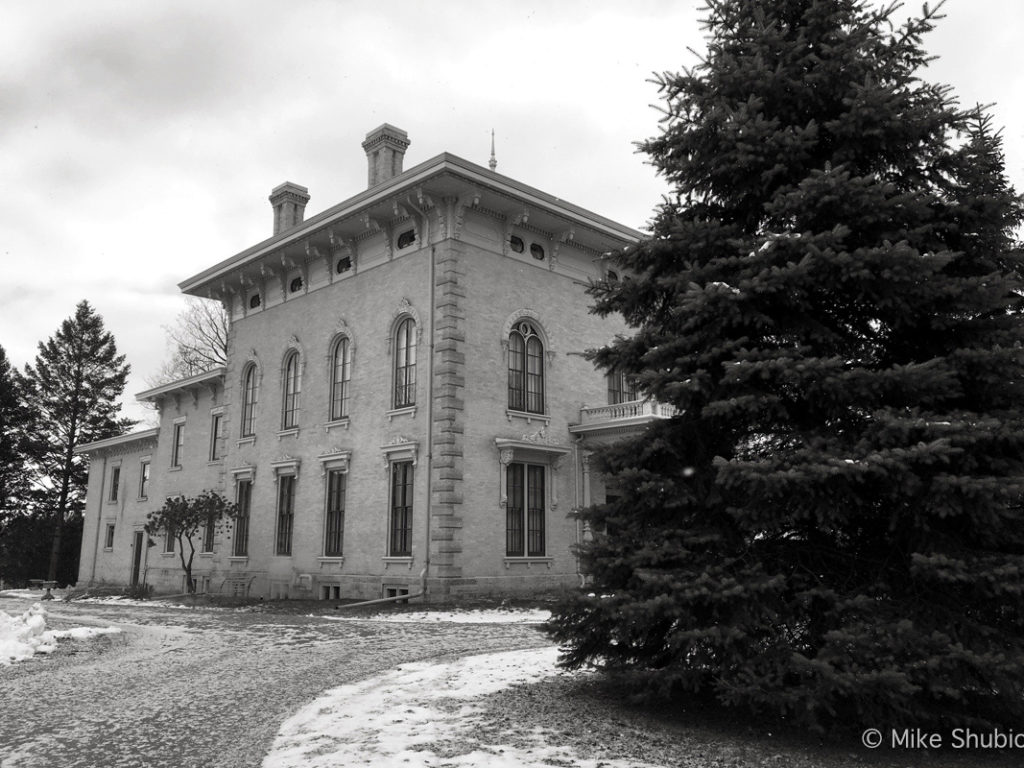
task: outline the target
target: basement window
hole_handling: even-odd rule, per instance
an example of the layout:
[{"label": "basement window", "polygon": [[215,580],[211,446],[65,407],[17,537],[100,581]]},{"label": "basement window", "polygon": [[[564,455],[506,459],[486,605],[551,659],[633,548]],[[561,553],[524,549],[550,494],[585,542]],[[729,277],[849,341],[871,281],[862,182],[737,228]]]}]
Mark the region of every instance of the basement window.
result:
[{"label": "basement window", "polygon": [[530,252],[533,258],[540,261],[543,261],[545,257],[545,252],[543,247],[535,243],[531,243]]},{"label": "basement window", "polygon": [[397,248],[402,249],[406,248],[414,244],[416,239],[414,230],[411,229],[399,234],[397,241]]},{"label": "basement window", "polygon": [[289,287],[289,292],[294,293],[299,292],[303,286],[303,280],[301,276],[298,276],[291,280]]},{"label": "basement window", "polygon": [[340,259],[337,263],[336,270],[338,274],[344,273],[350,270],[352,266],[351,258],[346,256]]},{"label": "basement window", "polygon": [[254,309],[260,307],[261,303],[261,296],[257,293],[251,296],[249,300],[249,308]]},{"label": "basement window", "polygon": [[520,237],[512,235],[514,236],[510,236],[509,243],[510,247],[514,252],[518,253],[522,253],[525,247],[524,242]]}]

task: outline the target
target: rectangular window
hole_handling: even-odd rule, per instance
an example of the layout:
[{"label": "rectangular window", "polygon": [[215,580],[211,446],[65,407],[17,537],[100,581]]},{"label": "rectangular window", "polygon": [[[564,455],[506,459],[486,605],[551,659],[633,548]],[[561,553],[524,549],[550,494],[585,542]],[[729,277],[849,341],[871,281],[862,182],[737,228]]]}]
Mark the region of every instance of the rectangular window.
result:
[{"label": "rectangular window", "polygon": [[389,556],[411,556],[413,503],[413,466],[411,461],[392,463],[391,513],[390,517]]},{"label": "rectangular window", "polygon": [[612,405],[633,401],[638,399],[638,393],[635,384],[621,372],[612,372],[607,376],[608,388],[608,403]]},{"label": "rectangular window", "polygon": [[252,483],[250,479],[238,480],[236,491],[236,499],[237,513],[234,523],[233,556],[240,557],[247,557],[247,546]]},{"label": "rectangular window", "polygon": [[143,461],[140,465],[139,499],[144,499],[148,498],[148,493],[150,474],[150,461]]},{"label": "rectangular window", "polygon": [[525,344],[521,336],[517,333],[512,333],[509,338],[508,393],[508,407],[513,410],[524,411],[526,406],[525,387]]},{"label": "rectangular window", "polygon": [[166,534],[164,545],[164,553],[173,553],[175,550],[175,536],[173,530],[168,530]]},{"label": "rectangular window", "polygon": [[184,423],[174,424],[171,460],[171,467],[181,467],[181,462],[183,445]]},{"label": "rectangular window", "polygon": [[543,362],[543,352],[540,342],[533,336],[527,341],[526,350],[526,410],[531,413],[544,413]]},{"label": "rectangular window", "polygon": [[209,553],[214,551],[214,545],[216,530],[216,518],[210,515],[205,522],[202,552]]},{"label": "rectangular window", "polygon": [[522,556],[543,556],[545,552],[545,470],[543,466],[519,463],[510,463],[507,468],[506,545],[506,555],[511,557]]},{"label": "rectangular window", "polygon": [[109,523],[106,528],[105,543],[104,545],[105,549],[109,550],[113,548],[115,527],[115,524]]},{"label": "rectangular window", "polygon": [[222,414],[213,414],[211,420],[211,432],[210,452],[209,456],[211,461],[215,461],[222,458],[221,451],[221,441],[220,437],[222,421]]},{"label": "rectangular window", "polygon": [[120,477],[120,466],[114,466],[111,471],[109,497],[109,501],[114,502],[118,500]]},{"label": "rectangular window", "polygon": [[277,530],[275,555],[291,555],[294,511],[295,483],[295,475],[281,475],[278,479],[278,511]]},{"label": "rectangular window", "polygon": [[336,470],[332,470],[328,472],[324,556],[329,557],[339,557],[343,555],[343,545],[346,481],[346,473]]}]

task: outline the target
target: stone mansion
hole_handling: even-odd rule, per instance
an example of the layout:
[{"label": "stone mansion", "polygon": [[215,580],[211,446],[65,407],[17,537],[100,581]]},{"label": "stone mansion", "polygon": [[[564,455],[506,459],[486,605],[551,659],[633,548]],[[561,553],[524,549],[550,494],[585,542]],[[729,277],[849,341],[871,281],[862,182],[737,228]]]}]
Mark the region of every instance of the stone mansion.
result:
[{"label": "stone mansion", "polygon": [[90,471],[78,584],[146,584],[164,593],[185,591],[174,539],[151,540],[142,529],[148,515],[169,497],[215,490],[238,503],[238,518],[201,536],[192,570],[200,591],[265,598],[365,599],[408,594],[439,602],[465,595],[539,595],[582,583],[574,546],[587,535],[574,510],[605,499],[606,488],[587,460],[593,447],[664,415],[657,404],[637,398],[617,376],[606,377],[582,355],[626,330],[620,319],[590,315],[590,282],[609,277],[606,253],[636,241],[640,233],[493,171],[446,153],[403,171],[408,134],[386,123],[367,135],[368,188],[306,220],[307,188],[287,182],[272,190],[273,236],[182,282],[186,294],[221,301],[231,319],[226,366],[138,394],[157,408],[159,427],[85,445]]}]

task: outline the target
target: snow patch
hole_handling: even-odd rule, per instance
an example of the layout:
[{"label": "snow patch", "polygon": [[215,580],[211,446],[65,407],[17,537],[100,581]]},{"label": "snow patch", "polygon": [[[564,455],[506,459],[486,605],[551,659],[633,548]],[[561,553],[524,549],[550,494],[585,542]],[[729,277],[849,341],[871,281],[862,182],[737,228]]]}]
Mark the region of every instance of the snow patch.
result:
[{"label": "snow patch", "polygon": [[537,624],[547,622],[551,617],[550,611],[538,609],[478,609],[472,610],[432,611],[408,612],[389,614],[384,613],[367,616],[322,616],[325,620],[342,621],[374,621],[394,623],[445,623],[468,624],[487,623],[498,624]]},{"label": "snow patch", "polygon": [[450,663],[408,663],[391,672],[329,691],[284,722],[263,764],[263,768],[387,767],[424,768],[428,766],[524,768],[570,764],[582,768],[621,768],[644,765],[633,761],[583,759],[567,747],[550,747],[542,730],[519,735],[516,745],[482,743],[478,737],[481,709],[471,698],[489,694],[515,684],[536,682],[556,674],[557,647],[466,657]]},{"label": "snow patch", "polygon": [[99,635],[118,633],[122,630],[112,627],[102,628],[78,627],[66,630],[46,630],[46,610],[37,602],[21,615],[12,615],[0,610],[0,665],[7,665],[28,659],[37,654],[51,653],[56,649],[58,640],[63,639],[83,640]]},{"label": "snow patch", "polygon": [[[113,595],[114,596],[103,596],[75,598],[74,602],[78,603],[101,604],[109,605],[113,604],[125,606],[148,607],[154,607],[178,610],[191,610],[195,607],[190,604],[185,604],[156,600],[146,600]],[[202,608],[205,606],[197,606]]]}]

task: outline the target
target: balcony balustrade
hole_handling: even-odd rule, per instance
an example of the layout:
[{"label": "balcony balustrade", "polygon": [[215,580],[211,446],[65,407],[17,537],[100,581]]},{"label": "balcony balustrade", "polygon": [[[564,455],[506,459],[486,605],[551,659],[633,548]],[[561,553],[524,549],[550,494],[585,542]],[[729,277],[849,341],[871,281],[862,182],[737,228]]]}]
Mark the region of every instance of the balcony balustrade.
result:
[{"label": "balcony balustrade", "polygon": [[579,424],[570,426],[569,431],[576,434],[600,431],[607,428],[612,429],[641,426],[655,419],[671,418],[676,412],[675,407],[648,399],[644,399],[603,406],[581,408]]}]

